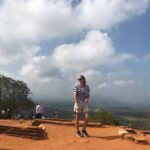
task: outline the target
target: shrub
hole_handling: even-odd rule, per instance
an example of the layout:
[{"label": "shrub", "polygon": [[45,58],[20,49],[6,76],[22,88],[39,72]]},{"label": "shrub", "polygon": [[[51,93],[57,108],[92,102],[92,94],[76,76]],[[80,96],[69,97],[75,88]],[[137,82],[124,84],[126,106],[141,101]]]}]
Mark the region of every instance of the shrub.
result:
[{"label": "shrub", "polygon": [[115,116],[114,118],[114,115],[109,112],[105,111],[98,111],[98,112],[91,114],[90,115],[89,120],[93,122],[99,122],[103,124],[114,125],[119,125],[119,122]]}]

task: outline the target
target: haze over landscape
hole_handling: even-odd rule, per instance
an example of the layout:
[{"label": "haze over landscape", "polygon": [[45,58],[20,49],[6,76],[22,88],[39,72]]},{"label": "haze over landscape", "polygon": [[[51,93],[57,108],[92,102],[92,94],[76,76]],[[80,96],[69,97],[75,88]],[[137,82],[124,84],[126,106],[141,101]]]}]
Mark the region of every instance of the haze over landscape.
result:
[{"label": "haze over landscape", "polygon": [[64,0],[0,0],[0,74],[24,81],[28,84],[33,94],[30,96],[35,100],[44,100],[51,101],[72,100],[72,93],[76,80],[77,74],[84,74],[91,89],[91,97],[95,100],[104,99],[126,103],[130,102],[139,104],[150,105],[150,83],[149,85],[150,71],[149,67],[150,61],[150,6],[150,0]]}]

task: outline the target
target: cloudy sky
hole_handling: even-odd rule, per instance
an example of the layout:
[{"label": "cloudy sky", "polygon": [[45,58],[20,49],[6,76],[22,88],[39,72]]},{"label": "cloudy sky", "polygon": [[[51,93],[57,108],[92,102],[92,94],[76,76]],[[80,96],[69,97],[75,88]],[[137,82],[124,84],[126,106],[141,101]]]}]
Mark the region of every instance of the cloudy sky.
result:
[{"label": "cloudy sky", "polygon": [[52,100],[67,100],[72,99],[72,91],[76,82],[76,78],[78,74],[83,74],[87,79],[87,81],[91,89],[91,95],[110,97],[122,101],[148,101],[150,98],[150,68],[149,70],[150,61],[150,0],[0,0],[0,74],[2,74],[17,79],[25,81],[28,85],[33,93],[32,97],[35,99]]}]

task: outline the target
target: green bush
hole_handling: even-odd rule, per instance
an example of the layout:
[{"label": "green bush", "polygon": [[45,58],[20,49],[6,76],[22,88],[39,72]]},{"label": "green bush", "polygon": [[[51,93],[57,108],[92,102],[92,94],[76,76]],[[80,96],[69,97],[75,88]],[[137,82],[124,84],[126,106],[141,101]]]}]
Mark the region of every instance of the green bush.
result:
[{"label": "green bush", "polygon": [[119,125],[119,121],[115,118],[117,117],[113,117],[115,116],[109,112],[105,111],[98,111],[98,112],[91,114],[90,115],[89,120],[93,122],[99,122],[103,124],[114,125]]}]

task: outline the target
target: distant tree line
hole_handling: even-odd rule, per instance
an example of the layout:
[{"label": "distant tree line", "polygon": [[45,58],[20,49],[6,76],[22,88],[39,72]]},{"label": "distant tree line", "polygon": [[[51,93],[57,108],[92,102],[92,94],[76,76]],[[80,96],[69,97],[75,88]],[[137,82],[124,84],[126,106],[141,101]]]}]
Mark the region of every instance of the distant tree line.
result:
[{"label": "distant tree line", "polygon": [[89,119],[89,120],[93,122],[97,122],[98,124],[98,122],[103,124],[112,125],[119,125],[120,124],[118,120],[112,113],[105,111],[99,111],[95,113],[91,113]]},{"label": "distant tree line", "polygon": [[22,81],[16,80],[13,79],[2,75],[0,75],[0,110],[7,110],[9,108],[12,114],[13,113],[18,112],[20,111],[29,109],[33,107],[34,105],[34,103],[29,96],[31,93],[30,89],[29,88],[26,83]]}]

